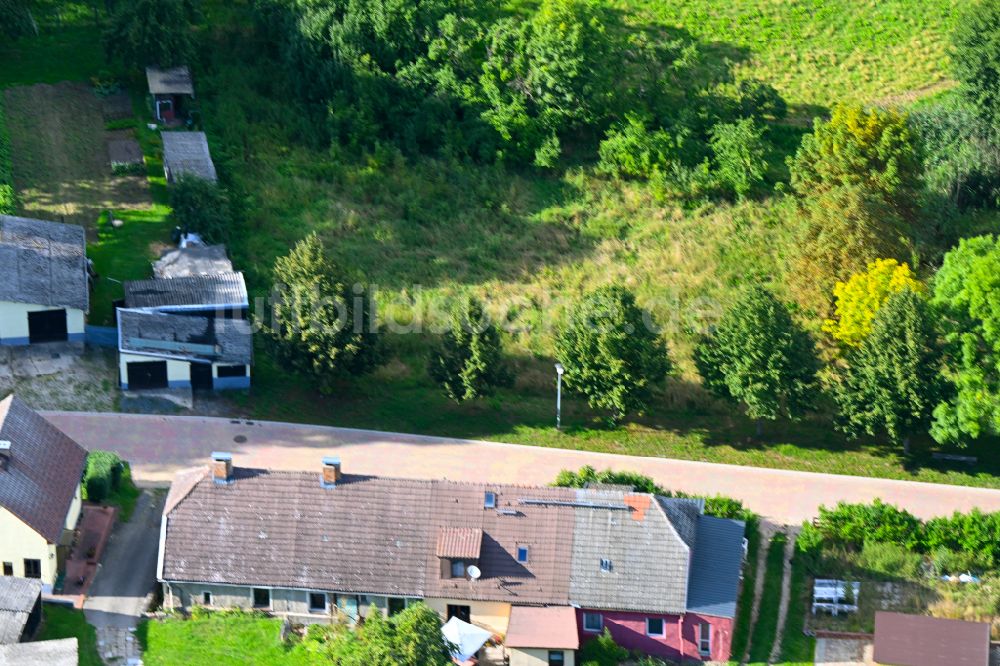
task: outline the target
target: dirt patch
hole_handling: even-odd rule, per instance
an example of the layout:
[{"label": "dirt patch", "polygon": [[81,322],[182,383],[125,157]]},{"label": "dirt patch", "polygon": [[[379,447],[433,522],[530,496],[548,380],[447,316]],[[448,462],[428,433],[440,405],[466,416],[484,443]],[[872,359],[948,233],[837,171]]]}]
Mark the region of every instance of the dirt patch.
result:
[{"label": "dirt patch", "polygon": [[33,408],[48,410],[97,411],[115,411],[118,394],[117,382],[116,351],[90,348],[84,350],[42,345],[32,347],[0,348],[0,396],[15,393]]},{"label": "dirt patch", "polygon": [[872,660],[873,650],[872,640],[863,639],[828,638],[817,638],[815,653],[815,664],[825,666],[867,666],[874,663]]},{"label": "dirt patch", "polygon": [[14,180],[22,202],[22,212],[29,216],[82,225],[95,237],[97,218],[102,210],[109,208],[150,208],[151,200],[145,176],[114,177],[111,172],[106,145],[110,133],[106,132],[102,102],[88,86],[76,82],[15,87],[5,91],[5,102],[12,145]]}]

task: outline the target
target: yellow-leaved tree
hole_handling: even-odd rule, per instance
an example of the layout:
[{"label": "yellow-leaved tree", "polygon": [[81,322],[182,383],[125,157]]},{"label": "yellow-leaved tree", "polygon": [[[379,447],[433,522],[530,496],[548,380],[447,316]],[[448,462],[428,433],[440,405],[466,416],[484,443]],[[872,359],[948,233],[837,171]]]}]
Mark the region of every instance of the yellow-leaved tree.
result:
[{"label": "yellow-leaved tree", "polygon": [[907,263],[899,263],[894,259],[888,258],[869,262],[866,271],[852,276],[846,281],[838,281],[834,287],[835,307],[835,318],[824,321],[823,330],[839,342],[852,347],[859,346],[871,330],[872,321],[878,311],[891,295],[908,288],[919,294],[925,293],[927,287],[917,279]]}]

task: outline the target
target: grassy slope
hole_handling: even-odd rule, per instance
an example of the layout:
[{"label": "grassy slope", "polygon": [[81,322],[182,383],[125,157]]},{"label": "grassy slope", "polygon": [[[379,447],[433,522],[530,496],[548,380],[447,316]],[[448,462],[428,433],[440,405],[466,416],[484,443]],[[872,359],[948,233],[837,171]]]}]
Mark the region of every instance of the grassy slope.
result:
[{"label": "grassy slope", "polygon": [[169,619],[163,621],[151,620],[142,622],[137,633],[144,649],[143,659],[146,666],[173,666],[179,664],[190,666],[301,666],[316,662],[300,650],[289,650],[280,640],[281,620],[241,614],[211,614],[205,618],[194,620]]},{"label": "grassy slope", "polygon": [[87,623],[83,612],[70,608],[47,604],[43,606],[44,624],[36,640],[41,641],[76,637],[78,641],[79,659],[80,666],[103,666],[97,647],[97,639],[95,629]]},{"label": "grassy slope", "polygon": [[753,628],[750,640],[749,664],[766,664],[772,649],[776,635],[783,574],[783,555],[786,538],[783,533],[778,533],[772,539],[768,547],[763,587],[758,618]]},{"label": "grassy slope", "polygon": [[867,102],[908,96],[909,93],[949,83],[947,38],[959,11],[970,0],[925,0],[917,4],[909,0],[744,0],[723,3],[712,0],[690,0],[686,2],[658,2],[654,0],[614,0],[615,6],[641,9],[646,17],[682,27],[701,39],[720,43],[729,55],[743,60],[746,71],[775,85],[794,104],[827,106],[834,99],[845,98]]}]

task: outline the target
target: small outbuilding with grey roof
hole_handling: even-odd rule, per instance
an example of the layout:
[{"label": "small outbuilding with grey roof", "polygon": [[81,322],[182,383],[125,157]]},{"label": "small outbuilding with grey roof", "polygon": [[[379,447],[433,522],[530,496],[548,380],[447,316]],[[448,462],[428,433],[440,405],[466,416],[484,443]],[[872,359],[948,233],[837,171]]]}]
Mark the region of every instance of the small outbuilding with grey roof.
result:
[{"label": "small outbuilding with grey roof", "polygon": [[229,259],[224,245],[215,245],[207,246],[195,245],[187,247],[171,249],[161,255],[160,259],[153,264],[153,271],[154,277],[160,279],[204,276],[233,273],[233,265]]},{"label": "small outbuilding with grey roof", "polygon": [[155,67],[146,67],[146,74],[149,91],[153,101],[154,115],[158,121],[168,124],[174,124],[184,117],[189,100],[194,98],[194,88],[189,68],[185,66],[166,69]]},{"label": "small outbuilding with grey roof", "polygon": [[86,239],[83,227],[33,219],[0,215],[0,265],[3,269],[3,278],[0,282],[0,345],[25,345],[33,343],[70,341],[83,342],[86,314],[89,308],[89,279],[86,255]]},{"label": "small outbuilding with grey roof", "polygon": [[215,166],[212,160],[205,132],[169,131],[162,132],[164,173],[168,183],[172,183],[182,177],[191,176],[214,182],[218,180]]},{"label": "small outbuilding with grey roof", "polygon": [[0,579],[0,645],[12,644],[32,638],[41,620],[41,602],[42,584],[40,580],[3,575]]},{"label": "small outbuilding with grey roof", "polygon": [[75,666],[79,665],[78,646],[78,638],[72,638],[49,640],[7,645],[0,645],[0,666],[22,666],[27,665],[62,666]]}]

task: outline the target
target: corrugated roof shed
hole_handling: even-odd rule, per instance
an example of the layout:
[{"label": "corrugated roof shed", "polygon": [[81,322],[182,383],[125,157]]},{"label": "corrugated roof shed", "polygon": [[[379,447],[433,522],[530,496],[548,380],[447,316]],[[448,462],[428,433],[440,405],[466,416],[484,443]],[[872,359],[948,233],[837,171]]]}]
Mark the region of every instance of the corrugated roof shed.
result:
[{"label": "corrugated roof shed", "polygon": [[251,324],[243,319],[172,314],[156,311],[120,309],[119,313],[120,349],[126,352],[170,357],[179,359],[245,365],[251,362],[253,349]]},{"label": "corrugated roof shed", "polygon": [[697,521],[697,539],[694,551],[688,590],[687,611],[719,617],[735,617],[743,557],[743,543],[745,524],[739,521],[700,515]]},{"label": "corrugated roof shed", "polygon": [[164,308],[192,306],[223,307],[248,307],[248,294],[243,274],[237,272],[210,275],[134,281],[124,282],[125,302],[126,308]]},{"label": "corrugated roof shed", "polygon": [[216,168],[212,160],[205,132],[171,131],[161,132],[163,144],[163,157],[164,167],[171,179],[176,179],[183,176],[190,175],[212,181],[217,181]]},{"label": "corrugated roof shed", "polygon": [[989,666],[990,656],[990,624],[981,622],[970,622],[881,611],[877,611],[875,617],[874,661],[880,664],[898,666]]},{"label": "corrugated roof shed", "polygon": [[159,260],[153,264],[154,277],[159,279],[201,276],[233,272],[233,266],[227,255],[225,245],[213,245],[211,246],[195,246],[184,248],[175,248],[164,253]]},{"label": "corrugated roof shed", "polygon": [[0,440],[11,442],[9,458],[5,468],[0,467],[0,504],[51,543],[57,543],[63,531],[66,518],[81,479],[87,452],[79,445],[13,395],[0,402]]},{"label": "corrugated roof shed", "polygon": [[24,666],[28,665],[63,666],[78,666],[78,642],[76,637],[63,639],[41,641],[0,646],[0,666]]},{"label": "corrugated roof shed", "polygon": [[29,617],[40,597],[42,590],[41,580],[7,576],[1,576],[0,581],[0,644],[16,643],[20,641]]},{"label": "corrugated roof shed", "polygon": [[85,253],[86,241],[84,229],[79,226],[11,216],[0,215],[0,264],[3,268],[3,278],[0,282],[0,301],[5,301],[57,307],[75,308],[86,311],[89,307],[89,286]]},{"label": "corrugated roof shed", "polygon": [[146,67],[146,73],[148,86],[151,94],[177,94],[194,95],[194,88],[189,68],[185,66],[175,67],[176,68],[163,69],[156,67]]}]

